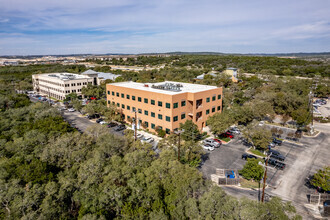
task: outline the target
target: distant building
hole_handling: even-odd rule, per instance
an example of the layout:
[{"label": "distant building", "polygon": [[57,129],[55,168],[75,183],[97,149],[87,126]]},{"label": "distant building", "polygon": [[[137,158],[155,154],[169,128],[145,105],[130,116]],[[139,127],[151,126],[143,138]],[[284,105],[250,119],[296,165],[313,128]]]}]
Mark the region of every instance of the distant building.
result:
[{"label": "distant building", "polygon": [[146,83],[128,82],[112,83],[106,85],[107,95],[107,102],[108,106],[112,104],[116,105],[121,111],[123,118],[128,122],[135,117],[135,112],[137,112],[137,122],[144,127],[155,132],[157,127],[162,129],[169,133],[179,128],[180,124],[190,119],[201,129],[206,126],[206,121],[208,117],[222,110],[222,89],[215,86],[196,84],[173,82],[166,81],[159,83]]},{"label": "distant building", "polygon": [[80,74],[84,75],[94,78],[96,78],[96,85],[100,85],[103,81],[110,79],[109,80],[115,81],[116,78],[122,75],[118,75],[111,73],[97,72],[93,70],[90,69]]},{"label": "distant building", "polygon": [[34,91],[42,95],[45,95],[60,100],[64,100],[67,95],[71,93],[77,93],[77,95],[81,95],[81,91],[82,87],[89,85],[87,84],[95,85],[95,79],[85,75],[74,74],[70,73],[47,73],[45,74],[38,74],[32,75],[32,78]]},{"label": "distant building", "polygon": [[229,76],[229,78],[230,76],[233,82],[238,82],[237,68],[227,68],[227,69],[223,71],[223,73]]},{"label": "distant building", "polygon": [[208,73],[204,73],[196,77],[195,80],[203,80],[206,75],[211,75],[213,77],[219,76],[216,74],[219,72],[215,71],[212,71]]}]

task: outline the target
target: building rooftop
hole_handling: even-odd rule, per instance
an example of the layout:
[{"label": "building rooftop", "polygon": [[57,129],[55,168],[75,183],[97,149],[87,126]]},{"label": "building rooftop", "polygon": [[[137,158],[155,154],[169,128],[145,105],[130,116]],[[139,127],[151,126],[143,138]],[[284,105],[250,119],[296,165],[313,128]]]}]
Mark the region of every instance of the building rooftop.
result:
[{"label": "building rooftop", "polygon": [[139,83],[130,81],[128,82],[111,83],[110,85],[113,85],[128,88],[142,90],[146,91],[159,93],[172,95],[189,92],[190,93],[195,93],[217,88],[216,86],[212,86],[197,84],[185,83],[169,81],[162,82],[156,83]]},{"label": "building rooftop", "polygon": [[118,77],[122,75],[118,75],[111,73],[97,72],[95,71],[90,69],[80,74],[85,75],[89,75],[96,74],[99,76],[97,77],[105,80],[107,79],[114,80]]},{"label": "building rooftop", "polygon": [[39,74],[45,77],[49,77],[50,78],[64,80],[64,81],[68,80],[85,79],[90,79],[90,77],[83,75],[68,73],[48,73],[44,74]]}]

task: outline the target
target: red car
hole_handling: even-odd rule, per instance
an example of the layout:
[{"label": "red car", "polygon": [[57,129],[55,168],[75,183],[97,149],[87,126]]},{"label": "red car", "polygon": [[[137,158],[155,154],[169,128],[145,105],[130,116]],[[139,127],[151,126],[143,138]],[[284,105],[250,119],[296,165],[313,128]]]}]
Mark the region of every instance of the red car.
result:
[{"label": "red car", "polygon": [[231,139],[235,137],[231,134],[232,133],[227,132],[225,133],[224,133],[220,135],[219,136],[219,137],[230,138]]},{"label": "red car", "polygon": [[222,144],[221,140],[217,139],[212,139],[221,145]]}]

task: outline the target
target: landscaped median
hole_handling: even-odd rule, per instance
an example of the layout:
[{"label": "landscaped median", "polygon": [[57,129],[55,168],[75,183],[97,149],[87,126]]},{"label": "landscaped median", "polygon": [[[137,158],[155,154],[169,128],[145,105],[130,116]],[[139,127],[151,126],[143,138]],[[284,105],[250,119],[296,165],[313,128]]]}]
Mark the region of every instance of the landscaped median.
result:
[{"label": "landscaped median", "polygon": [[268,155],[266,155],[258,150],[250,148],[250,149],[247,150],[247,153],[249,153],[258,157],[259,157],[263,158],[267,156]]},{"label": "landscaped median", "polygon": [[[260,188],[264,187],[263,186],[263,184],[261,181],[261,184],[260,182],[256,181],[252,180],[249,180],[242,178],[240,180],[240,187],[243,188],[251,188],[256,189],[260,187]],[[260,184],[260,185],[259,187],[259,182]]]}]

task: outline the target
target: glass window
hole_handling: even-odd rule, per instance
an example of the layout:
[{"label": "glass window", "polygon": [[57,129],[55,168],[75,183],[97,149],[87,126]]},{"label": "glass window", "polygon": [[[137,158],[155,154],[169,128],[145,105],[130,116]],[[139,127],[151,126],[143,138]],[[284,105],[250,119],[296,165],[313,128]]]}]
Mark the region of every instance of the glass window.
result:
[{"label": "glass window", "polygon": [[158,114],[158,119],[161,119],[162,121],[162,114]]},{"label": "glass window", "polygon": [[219,99],[221,99],[221,95],[219,93],[218,98]]},{"label": "glass window", "polygon": [[182,115],[181,113],[181,119],[185,119],[186,116],[184,112]]},{"label": "glass window", "polygon": [[155,129],[155,124],[151,123],[151,128],[154,129]]},{"label": "glass window", "polygon": [[146,109],[144,112],[145,115],[148,115],[148,111]]},{"label": "glass window", "polygon": [[166,128],[166,134],[170,134],[170,129]]},{"label": "glass window", "polygon": [[162,107],[162,102],[160,101],[158,101],[158,106]]},{"label": "glass window", "polygon": [[208,96],[206,99],[206,102],[210,102],[210,98]]},{"label": "glass window", "polygon": [[122,92],[121,94],[121,98],[124,98],[124,94]]},{"label": "glass window", "polygon": [[183,106],[181,107],[186,106],[186,101],[181,101],[181,106]]},{"label": "glass window", "polygon": [[136,110],[136,108],[134,107],[132,107],[133,112],[137,111]]},{"label": "glass window", "polygon": [[123,104],[120,106],[124,109],[125,109],[125,105]]},{"label": "glass window", "polygon": [[108,99],[108,104],[110,104],[110,101]]},{"label": "glass window", "polygon": [[117,107],[120,107],[120,103],[117,103]]},{"label": "glass window", "polygon": [[155,117],[155,113],[153,112],[151,112],[151,117]]},{"label": "glass window", "polygon": [[107,94],[110,95],[110,91],[108,91]]},{"label": "glass window", "polygon": [[127,94],[126,97],[128,99],[130,99],[130,95]]},{"label": "glass window", "polygon": [[216,96],[213,96],[212,99],[212,101],[215,101],[216,100]]},{"label": "glass window", "polygon": [[116,96],[119,97],[119,93],[117,91]]},{"label": "glass window", "polygon": [[170,122],[170,117],[168,116],[166,116],[166,121]]},{"label": "glass window", "polygon": [[135,96],[132,96],[132,100],[136,101],[134,100],[136,100]]},{"label": "glass window", "polygon": [[155,105],[155,100],[152,100],[151,98],[151,104],[154,105]]},{"label": "glass window", "polygon": [[220,111],[221,110],[221,106],[218,106],[217,109],[217,111]]},{"label": "glass window", "polygon": [[173,119],[174,122],[178,121],[178,116],[174,116]]},{"label": "glass window", "polygon": [[215,107],[213,107],[212,110],[212,112],[215,112]]},{"label": "glass window", "polygon": [[174,110],[176,108],[178,108],[178,103],[174,103],[173,106]]},{"label": "glass window", "polygon": [[148,99],[146,98],[144,98],[144,103],[148,104]]},{"label": "glass window", "polygon": [[130,116],[127,116],[127,119],[130,119]]},{"label": "glass window", "polygon": [[112,96],[115,96],[115,92],[113,90],[112,92]]},{"label": "glass window", "polygon": [[145,127],[149,127],[149,123],[146,121],[144,122],[145,126]]},{"label": "glass window", "polygon": [[166,108],[169,108],[170,110],[170,103],[166,103]]},{"label": "glass window", "polygon": [[209,108],[207,111],[206,109],[206,114],[207,116],[210,112]]},{"label": "glass window", "polygon": [[127,110],[130,110],[130,106],[127,105]]},{"label": "glass window", "polygon": [[138,97],[138,102],[141,102],[142,100],[142,98],[140,97]]},{"label": "glass window", "polygon": [[142,113],[142,109],[138,109],[138,113]]},{"label": "glass window", "polygon": [[115,105],[115,102],[112,102],[113,105]]}]

